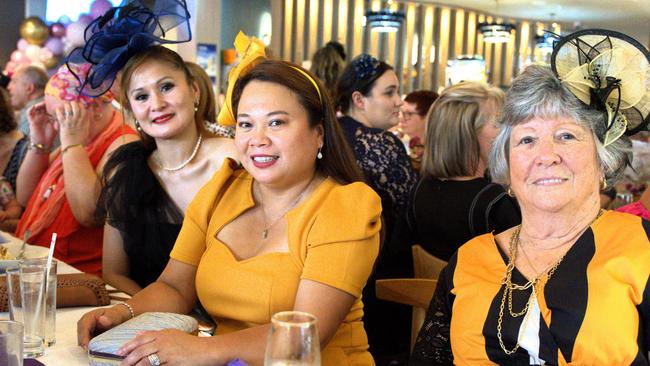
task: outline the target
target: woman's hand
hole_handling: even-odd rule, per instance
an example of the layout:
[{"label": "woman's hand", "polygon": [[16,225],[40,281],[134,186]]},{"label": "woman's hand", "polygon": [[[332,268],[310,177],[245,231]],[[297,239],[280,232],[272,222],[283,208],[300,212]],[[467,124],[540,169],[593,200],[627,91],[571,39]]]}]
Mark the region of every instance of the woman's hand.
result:
[{"label": "woman's hand", "polygon": [[90,122],[88,118],[86,118],[87,110],[79,101],[75,101],[69,102],[65,101],[55,110],[60,132],[61,146],[64,147],[76,144],[85,145],[88,141],[90,129]]},{"label": "woman's hand", "polygon": [[135,338],[124,345],[118,350],[117,354],[121,356],[127,356],[120,365],[123,366],[151,366],[148,356],[155,353],[158,357],[161,364],[172,366],[189,366],[212,365],[216,364],[209,359],[210,345],[210,338],[202,338],[190,335],[179,330],[167,329],[168,330],[142,332]]},{"label": "woman's hand", "polygon": [[105,308],[97,309],[84,314],[77,324],[77,331],[78,345],[87,350],[87,347],[90,340],[95,334],[100,333],[120,324],[129,319],[131,315],[127,307],[122,305]]},{"label": "woman's hand", "polygon": [[30,138],[32,143],[37,144],[41,144],[48,149],[52,146],[58,132],[58,125],[56,121],[47,114],[45,102],[41,102],[32,106],[27,113],[30,132]]}]

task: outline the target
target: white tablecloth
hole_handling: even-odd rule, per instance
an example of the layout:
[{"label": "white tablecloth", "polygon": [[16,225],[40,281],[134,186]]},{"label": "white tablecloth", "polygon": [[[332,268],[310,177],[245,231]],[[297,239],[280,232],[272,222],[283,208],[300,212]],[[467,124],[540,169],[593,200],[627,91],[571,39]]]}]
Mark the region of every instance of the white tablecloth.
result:
[{"label": "white tablecloth", "polygon": [[[85,366],[89,364],[86,352],[82,348],[77,345],[76,323],[82,315],[93,308],[91,307],[80,307],[76,308],[69,308],[57,309],[56,320],[56,344],[45,349],[45,355],[37,359],[47,366]],[[30,258],[47,256],[49,249],[42,247],[28,245],[25,251],[25,256]],[[10,252],[17,253],[17,249],[20,245],[20,240],[4,232],[0,232],[1,236],[10,242],[1,244],[7,246]],[[57,270],[59,274],[80,273],[77,269],[63,262],[59,261]],[[9,315],[6,313],[0,313],[0,319],[8,319]],[[120,294],[122,297],[127,295]]]}]

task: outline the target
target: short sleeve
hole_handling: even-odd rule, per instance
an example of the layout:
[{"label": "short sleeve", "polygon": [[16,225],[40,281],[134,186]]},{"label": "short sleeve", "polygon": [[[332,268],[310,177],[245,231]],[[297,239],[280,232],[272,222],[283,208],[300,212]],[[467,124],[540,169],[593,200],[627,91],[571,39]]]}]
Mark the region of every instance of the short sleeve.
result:
[{"label": "short sleeve", "polygon": [[314,222],[308,235],[306,256],[301,279],[307,279],[326,284],[346,292],[356,297],[360,296],[373,267],[378,254],[381,224],[381,200],[371,188],[362,183],[354,183],[349,185],[335,188],[327,197]]},{"label": "short sleeve", "polygon": [[214,212],[214,207],[233,176],[233,170],[238,164],[229,158],[227,160],[208,183],[198,192],[187,208],[181,229],[175,244],[170,254],[170,258],[192,265],[198,266],[201,258],[206,249],[206,235],[209,222]]}]

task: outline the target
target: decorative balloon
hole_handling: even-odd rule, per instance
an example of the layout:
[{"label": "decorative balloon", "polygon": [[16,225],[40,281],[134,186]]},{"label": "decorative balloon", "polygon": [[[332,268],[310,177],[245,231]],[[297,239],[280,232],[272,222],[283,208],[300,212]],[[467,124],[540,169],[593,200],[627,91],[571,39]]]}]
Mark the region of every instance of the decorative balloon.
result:
[{"label": "decorative balloon", "polygon": [[62,15],[58,20],[57,22],[62,24],[65,25],[72,23],[72,22],[69,16],[65,15]]},{"label": "decorative balloon", "polygon": [[61,23],[56,22],[58,23],[53,23],[50,27],[50,34],[54,37],[61,38],[65,36],[66,35],[66,31],[65,26]]},{"label": "decorative balloon", "polygon": [[58,56],[63,55],[64,49],[64,45],[63,41],[59,38],[54,37],[50,37],[45,44],[44,47],[50,51],[53,55],[57,55]]},{"label": "decorative balloon", "polygon": [[111,2],[107,0],[96,0],[91,4],[90,9],[90,15],[94,18],[100,17],[101,16],[113,6]]},{"label": "decorative balloon", "polygon": [[40,61],[41,48],[40,46],[32,44],[28,46],[24,52],[24,53],[30,60],[34,62],[36,61]]},{"label": "decorative balloon", "polygon": [[43,61],[44,66],[48,69],[53,69],[57,67],[59,62],[59,59],[55,56],[52,57]]},{"label": "decorative balloon", "polygon": [[25,39],[29,43],[33,45],[43,45],[49,36],[49,29],[45,23],[38,17],[31,16],[25,19],[22,23],[20,27],[20,33],[21,37]]},{"label": "decorative balloon", "polygon": [[77,21],[69,25],[66,30],[66,36],[68,43],[74,46],[80,46],[84,45],[85,41],[84,36],[85,29],[87,26],[89,24],[81,21]]},{"label": "decorative balloon", "polygon": [[24,62],[24,61],[28,62],[30,61],[28,57],[25,55],[19,50],[16,50],[11,53],[10,60],[17,64],[20,64]]},{"label": "decorative balloon", "polygon": [[18,50],[23,51],[26,49],[29,44],[25,39],[21,38],[17,43],[17,48]]},{"label": "decorative balloon", "polygon": [[94,19],[91,15],[87,14],[80,14],[78,18],[77,22],[80,22],[86,24],[86,26],[91,23]]}]

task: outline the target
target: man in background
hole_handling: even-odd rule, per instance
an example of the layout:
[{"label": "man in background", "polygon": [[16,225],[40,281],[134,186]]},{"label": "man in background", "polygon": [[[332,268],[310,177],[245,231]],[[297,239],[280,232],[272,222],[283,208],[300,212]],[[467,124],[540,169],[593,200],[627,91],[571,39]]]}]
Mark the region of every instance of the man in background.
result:
[{"label": "man in background", "polygon": [[24,135],[29,135],[29,126],[27,117],[27,113],[30,107],[42,101],[43,99],[45,86],[48,80],[48,75],[40,68],[33,66],[27,66],[17,69],[12,76],[7,88],[10,94],[12,106],[16,112],[16,119],[18,122],[18,128]]}]

